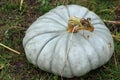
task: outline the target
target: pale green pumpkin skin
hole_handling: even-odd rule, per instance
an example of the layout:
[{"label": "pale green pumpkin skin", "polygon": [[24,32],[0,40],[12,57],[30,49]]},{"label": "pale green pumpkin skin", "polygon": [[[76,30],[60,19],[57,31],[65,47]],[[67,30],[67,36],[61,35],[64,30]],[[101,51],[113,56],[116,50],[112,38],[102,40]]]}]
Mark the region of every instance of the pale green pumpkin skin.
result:
[{"label": "pale green pumpkin skin", "polygon": [[53,74],[61,75],[61,72],[65,64],[66,54],[68,46],[68,43],[71,35],[72,34],[67,31],[69,17],[74,16],[81,18],[91,18],[91,23],[92,23],[94,27],[94,31],[92,32],[85,30],[81,30],[76,33],[73,33],[72,42],[66,65],[61,76],[69,78],[76,76],[81,76],[89,72],[90,71],[99,67],[106,63],[111,57],[113,53],[114,49],[114,45],[112,36],[111,36],[110,32],[99,17],[94,13],[90,11],[86,8],[81,6],[75,5],[68,5],[66,6],[59,6],[51,10],[47,13],[42,16],[41,16],[29,27],[23,40],[23,44],[27,58],[30,62],[37,66],[41,69],[45,71],[55,73]]}]

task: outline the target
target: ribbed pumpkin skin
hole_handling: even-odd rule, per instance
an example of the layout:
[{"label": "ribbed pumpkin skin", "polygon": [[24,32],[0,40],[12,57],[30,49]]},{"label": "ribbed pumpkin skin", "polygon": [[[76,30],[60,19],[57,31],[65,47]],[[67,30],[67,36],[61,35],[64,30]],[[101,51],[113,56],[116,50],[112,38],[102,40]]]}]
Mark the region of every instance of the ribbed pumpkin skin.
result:
[{"label": "ribbed pumpkin skin", "polygon": [[81,6],[75,5],[69,5],[65,6],[59,6],[54,9],[53,9],[44,15],[38,18],[29,28],[26,32],[26,34],[23,40],[23,44],[27,58],[30,62],[37,66],[41,69],[45,71],[55,73],[53,74],[61,75],[61,72],[65,63],[64,63],[67,51],[69,39],[70,39],[71,33],[69,33],[67,32],[68,24],[69,17],[74,16],[81,18],[91,18],[91,23],[92,23],[94,27],[94,31],[92,32],[85,30],[81,30],[76,33],[73,33],[73,35],[71,43],[72,43],[71,46],[67,61],[62,76],[69,78],[73,77],[74,76],[81,76],[85,74],[91,70],[95,69],[104,64],[110,59],[113,53],[114,49],[113,39],[110,33],[110,32],[98,16],[94,13],[90,11],[86,8]]}]

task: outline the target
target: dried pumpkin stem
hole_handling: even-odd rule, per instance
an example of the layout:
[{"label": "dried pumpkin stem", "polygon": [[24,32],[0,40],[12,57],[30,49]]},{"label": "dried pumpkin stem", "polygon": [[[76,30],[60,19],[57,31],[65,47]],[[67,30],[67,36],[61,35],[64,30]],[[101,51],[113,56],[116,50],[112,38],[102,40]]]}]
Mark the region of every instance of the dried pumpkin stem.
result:
[{"label": "dried pumpkin stem", "polygon": [[75,26],[75,28],[74,33],[79,31],[80,30],[87,30],[91,32],[95,31],[94,30],[94,28],[92,24],[91,25],[91,21],[90,18],[85,19],[83,18],[74,17],[70,17],[70,18],[68,22],[68,32],[70,32],[71,33]]}]

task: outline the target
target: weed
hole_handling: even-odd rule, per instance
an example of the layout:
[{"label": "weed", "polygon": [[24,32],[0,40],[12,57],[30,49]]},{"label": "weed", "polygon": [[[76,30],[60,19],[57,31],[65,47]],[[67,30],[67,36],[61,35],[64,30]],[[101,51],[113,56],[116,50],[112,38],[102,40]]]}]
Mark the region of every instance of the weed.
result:
[{"label": "weed", "polygon": [[19,6],[18,4],[12,4],[8,1],[6,2],[4,2],[1,8],[1,11],[7,13],[9,13],[13,10],[17,10],[15,9],[20,7]]},{"label": "weed", "polygon": [[53,8],[54,7],[50,4],[50,0],[38,0],[41,4],[38,8],[39,11],[43,13],[45,13],[49,11],[49,10]]}]

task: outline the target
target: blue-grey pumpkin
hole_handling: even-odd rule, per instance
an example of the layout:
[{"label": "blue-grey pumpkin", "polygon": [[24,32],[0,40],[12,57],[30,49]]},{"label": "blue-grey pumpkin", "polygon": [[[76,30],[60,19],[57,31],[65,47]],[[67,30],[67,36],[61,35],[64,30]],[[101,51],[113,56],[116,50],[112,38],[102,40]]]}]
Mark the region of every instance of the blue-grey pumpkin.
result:
[{"label": "blue-grey pumpkin", "polygon": [[[30,62],[37,66],[42,70],[49,72],[51,72],[58,75],[61,75],[61,70],[62,72],[62,76],[65,77],[70,78],[76,76],[81,76],[89,72],[90,71],[99,67],[106,63],[111,57],[113,53],[114,49],[114,46],[113,39],[110,32],[103,22],[102,21],[96,14],[84,7],[77,5],[69,5],[65,6],[61,5],[63,6],[59,6],[51,10],[47,13],[42,16],[41,16],[30,26],[26,32],[25,36],[23,40],[23,44],[27,58]],[[83,18],[88,19],[86,18],[91,18],[91,23],[94,27],[94,29],[93,31],[85,30],[80,30],[74,33],[68,32],[68,22],[71,16],[79,17],[77,18]],[[70,41],[71,34],[73,34],[72,36],[70,50],[68,55],[67,56],[67,60],[65,64],[66,57],[66,54],[69,46],[68,45]],[[64,67],[64,71],[63,69]]]}]

